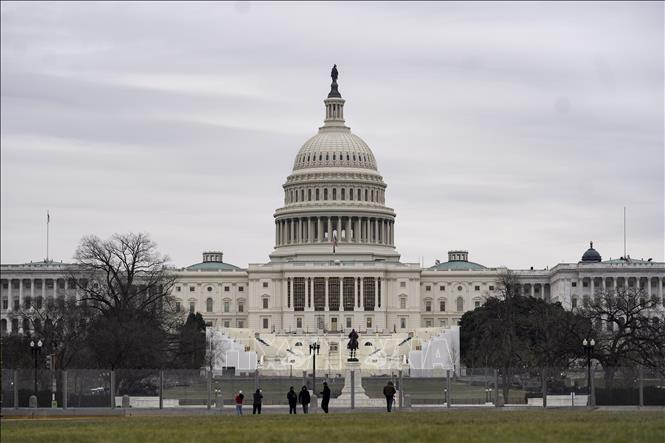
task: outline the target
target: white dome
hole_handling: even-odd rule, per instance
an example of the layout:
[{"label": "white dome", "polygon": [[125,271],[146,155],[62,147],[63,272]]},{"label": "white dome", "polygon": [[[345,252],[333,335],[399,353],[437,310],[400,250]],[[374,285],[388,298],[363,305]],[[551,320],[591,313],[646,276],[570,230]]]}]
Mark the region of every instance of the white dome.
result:
[{"label": "white dome", "polygon": [[359,137],[352,133],[346,128],[322,128],[320,132],[305,142],[299,151],[294,162],[293,170],[323,167],[350,167],[377,170],[376,161],[372,152],[366,143]]}]

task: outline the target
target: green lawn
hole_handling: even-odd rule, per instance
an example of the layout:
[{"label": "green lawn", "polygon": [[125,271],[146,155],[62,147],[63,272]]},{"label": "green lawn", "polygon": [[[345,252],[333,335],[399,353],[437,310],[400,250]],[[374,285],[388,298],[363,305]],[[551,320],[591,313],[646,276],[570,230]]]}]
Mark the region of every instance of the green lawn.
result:
[{"label": "green lawn", "polygon": [[417,442],[421,441],[446,442],[551,442],[555,443],[578,442],[653,442],[662,443],[665,439],[665,414],[661,412],[605,412],[584,410],[576,411],[524,411],[459,410],[438,412],[364,413],[311,414],[307,415],[215,416],[125,417],[118,418],[2,420],[1,442],[72,442],[148,442],[171,443],[195,442],[199,443],[218,442],[313,442],[317,443],[359,441],[367,442]]}]

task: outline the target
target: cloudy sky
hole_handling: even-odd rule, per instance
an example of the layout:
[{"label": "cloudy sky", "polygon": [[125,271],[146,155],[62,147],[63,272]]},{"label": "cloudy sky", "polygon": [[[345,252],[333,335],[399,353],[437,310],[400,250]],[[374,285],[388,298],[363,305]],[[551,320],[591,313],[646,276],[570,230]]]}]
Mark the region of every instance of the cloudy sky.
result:
[{"label": "cloudy sky", "polygon": [[25,3],[1,3],[1,263],[16,263],[44,259],[46,210],[51,212],[51,258],[68,261],[84,233],[106,237],[115,232],[146,231],[178,267],[196,263],[204,249],[223,249],[226,261],[240,266],[266,261],[274,243],[273,211],[283,203],[282,187],[299,147],[322,123],[331,65],[338,64],[347,124],[372,147],[387,185],[387,204],[397,211],[396,242],[403,261],[431,263],[452,248],[469,249],[471,260],[490,266],[538,267],[578,261],[591,239],[605,259],[623,255],[623,206],[628,208],[628,253],[636,258],[664,259],[664,3],[543,3]]}]

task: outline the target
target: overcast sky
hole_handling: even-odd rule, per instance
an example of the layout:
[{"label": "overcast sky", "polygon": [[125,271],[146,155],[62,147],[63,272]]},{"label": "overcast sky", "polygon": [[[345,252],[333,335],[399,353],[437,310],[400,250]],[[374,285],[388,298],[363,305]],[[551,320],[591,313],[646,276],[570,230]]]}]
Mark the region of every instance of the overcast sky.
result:
[{"label": "overcast sky", "polygon": [[177,267],[199,262],[204,249],[222,249],[226,261],[240,266],[267,261],[274,244],[273,211],[284,203],[282,187],[300,147],[322,123],[331,65],[337,63],[347,125],[371,146],[387,186],[387,204],[397,212],[395,240],[404,262],[445,260],[448,249],[469,249],[470,260],[489,266],[538,267],[578,261],[591,240],[604,259],[623,255],[623,206],[628,208],[628,253],[635,258],[664,259],[664,14],[662,2],[554,3],[47,3],[1,3],[1,263],[18,263],[44,259],[46,210],[51,210],[51,258],[69,262],[82,235],[137,231],[148,232]]}]

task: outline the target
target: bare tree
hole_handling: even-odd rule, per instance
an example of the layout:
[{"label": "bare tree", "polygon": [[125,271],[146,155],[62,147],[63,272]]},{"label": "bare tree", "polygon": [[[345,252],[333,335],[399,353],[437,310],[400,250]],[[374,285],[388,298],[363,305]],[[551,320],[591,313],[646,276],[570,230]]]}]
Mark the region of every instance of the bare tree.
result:
[{"label": "bare tree", "polygon": [[595,337],[596,344],[593,357],[600,361],[604,369],[606,381],[611,385],[616,369],[621,366],[635,366],[642,365],[662,370],[665,359],[665,332],[662,309],[659,298],[650,296],[641,288],[624,287],[613,290],[604,290],[585,300],[579,311],[594,326],[590,334]]},{"label": "bare tree", "polygon": [[105,241],[96,236],[86,236],[81,240],[74,257],[78,265],[68,278],[76,284],[80,301],[98,314],[93,317],[88,338],[89,344],[96,354],[97,363],[102,366],[121,367],[157,367],[165,364],[173,344],[172,336],[182,318],[175,313],[175,304],[171,292],[175,279],[174,273],[167,267],[168,257],[158,253],[155,244],[146,233],[115,234]]}]

